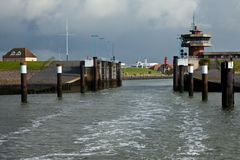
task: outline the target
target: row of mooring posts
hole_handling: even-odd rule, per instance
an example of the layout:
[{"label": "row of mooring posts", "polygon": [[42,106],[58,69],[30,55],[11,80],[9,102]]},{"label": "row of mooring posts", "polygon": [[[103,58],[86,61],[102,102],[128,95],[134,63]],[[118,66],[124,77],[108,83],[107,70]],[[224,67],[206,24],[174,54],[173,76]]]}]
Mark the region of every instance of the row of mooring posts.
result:
[{"label": "row of mooring posts", "polygon": [[[121,66],[121,62],[112,62],[104,61],[97,60],[97,57],[93,57],[93,61],[92,72],[93,73],[92,78],[91,87],[87,87],[87,84],[86,80],[88,75],[86,74],[86,70],[85,61],[80,61],[80,91],[81,93],[85,93],[87,88],[91,88],[92,91],[96,91],[100,89],[116,87],[121,87],[122,85]],[[27,103],[28,88],[27,83],[27,64],[26,62],[22,62],[20,63],[21,83],[21,102],[23,103]],[[56,88],[57,92],[57,96],[60,100],[62,98],[63,88],[62,74],[63,72],[62,65],[58,64],[57,65],[57,84]]]},{"label": "row of mooring posts", "polygon": [[[234,64],[232,60],[228,61],[225,61],[221,63],[221,80],[222,100],[222,108],[225,109],[229,109],[234,107]],[[183,94],[185,88],[184,83],[185,72],[186,64],[183,65],[181,62],[179,64],[179,59],[176,55],[173,58],[173,89],[174,91],[178,91]],[[202,101],[208,101],[208,62],[206,61],[200,65],[202,79],[201,81]],[[188,64],[188,72],[187,79],[188,91],[189,97],[193,97],[194,95],[194,64]]]}]

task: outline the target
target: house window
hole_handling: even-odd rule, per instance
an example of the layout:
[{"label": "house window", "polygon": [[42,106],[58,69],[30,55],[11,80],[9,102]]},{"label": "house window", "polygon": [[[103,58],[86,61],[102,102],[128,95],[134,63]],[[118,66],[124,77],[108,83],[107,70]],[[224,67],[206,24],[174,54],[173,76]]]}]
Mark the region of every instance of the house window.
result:
[{"label": "house window", "polygon": [[14,51],[12,51],[10,55],[13,56],[15,56],[16,52]]},{"label": "house window", "polygon": [[22,54],[21,51],[18,51],[16,54],[16,56],[20,56]]}]

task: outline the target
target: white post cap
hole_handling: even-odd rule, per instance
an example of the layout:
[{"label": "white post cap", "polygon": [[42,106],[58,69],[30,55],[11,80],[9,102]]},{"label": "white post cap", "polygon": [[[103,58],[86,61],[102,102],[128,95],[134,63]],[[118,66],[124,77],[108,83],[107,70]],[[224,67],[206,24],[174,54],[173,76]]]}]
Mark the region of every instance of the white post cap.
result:
[{"label": "white post cap", "polygon": [[25,64],[21,64],[21,69],[20,70],[21,74],[27,74],[27,65]]},{"label": "white post cap", "polygon": [[205,65],[201,66],[202,71],[201,69],[202,73],[203,74],[208,74],[208,65]]},{"label": "white post cap", "polygon": [[61,65],[57,65],[57,73],[60,74],[62,73],[62,66]]},{"label": "white post cap", "polygon": [[193,73],[194,71],[194,66],[191,64],[189,64],[188,67],[188,71],[189,73]]},{"label": "white post cap", "polygon": [[233,69],[234,65],[233,61],[228,61],[228,69]]}]

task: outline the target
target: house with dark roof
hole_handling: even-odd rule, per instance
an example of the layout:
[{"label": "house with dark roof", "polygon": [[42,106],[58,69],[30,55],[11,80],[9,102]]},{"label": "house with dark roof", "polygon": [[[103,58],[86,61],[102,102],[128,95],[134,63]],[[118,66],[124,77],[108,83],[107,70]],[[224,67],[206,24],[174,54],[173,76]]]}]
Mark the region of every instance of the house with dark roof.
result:
[{"label": "house with dark roof", "polygon": [[14,48],[11,50],[2,57],[3,61],[37,61],[37,56],[36,56],[30,51],[26,48]]}]

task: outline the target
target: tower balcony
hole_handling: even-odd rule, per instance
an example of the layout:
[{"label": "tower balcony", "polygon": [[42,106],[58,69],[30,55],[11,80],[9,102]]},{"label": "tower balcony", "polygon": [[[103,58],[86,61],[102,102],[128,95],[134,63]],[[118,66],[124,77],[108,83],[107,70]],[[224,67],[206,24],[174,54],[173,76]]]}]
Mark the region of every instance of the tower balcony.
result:
[{"label": "tower balcony", "polygon": [[181,46],[184,47],[211,47],[212,45],[210,41],[182,41]]}]

